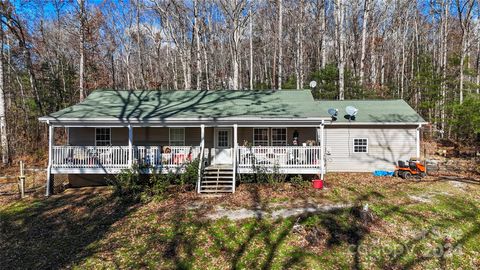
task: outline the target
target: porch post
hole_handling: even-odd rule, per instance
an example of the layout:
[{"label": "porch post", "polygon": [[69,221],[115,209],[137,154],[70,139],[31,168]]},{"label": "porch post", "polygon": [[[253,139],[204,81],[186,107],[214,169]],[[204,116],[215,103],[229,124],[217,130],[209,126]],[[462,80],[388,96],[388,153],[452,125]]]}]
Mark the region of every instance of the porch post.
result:
[{"label": "porch post", "polygon": [[47,196],[47,197],[51,195],[52,186],[53,182],[53,176],[51,172],[52,164],[53,147],[54,143],[54,128],[53,124],[48,126],[49,133],[49,137],[48,141],[49,145],[48,152],[48,157],[47,176],[46,191],[45,196]]},{"label": "porch post", "polygon": [[320,143],[320,147],[321,145],[320,152],[320,161],[321,173],[321,177],[322,181],[324,179],[325,169],[325,155],[324,157],[325,148],[324,141],[325,143],[324,136],[324,120],[322,120],[322,122],[320,126],[320,136],[321,134]]},{"label": "porch post", "polygon": [[420,137],[421,125],[420,123],[416,129],[416,156],[419,160],[420,158],[421,152],[420,147],[421,135]]},{"label": "porch post", "polygon": [[201,124],[200,129],[201,129],[200,148],[200,153],[198,169],[197,189],[197,193],[200,193],[201,185],[201,175],[203,163],[204,154],[205,138],[205,125],[203,124]]},{"label": "porch post", "polygon": [[234,124],[233,127],[234,135],[233,144],[234,142],[234,147],[233,152],[234,150],[233,157],[233,178],[232,193],[234,193],[236,188],[236,178],[237,160],[237,156],[238,138],[238,124]]},{"label": "porch post", "polygon": [[128,125],[128,161],[128,166],[131,168],[133,164],[133,129],[131,125]]}]

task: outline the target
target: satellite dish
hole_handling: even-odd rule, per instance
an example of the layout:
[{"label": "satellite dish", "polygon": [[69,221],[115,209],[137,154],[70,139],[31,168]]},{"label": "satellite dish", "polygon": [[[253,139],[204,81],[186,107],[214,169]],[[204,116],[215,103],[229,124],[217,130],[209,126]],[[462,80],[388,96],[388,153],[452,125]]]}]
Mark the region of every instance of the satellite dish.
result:
[{"label": "satellite dish", "polygon": [[329,108],[328,111],[328,112],[332,117],[336,117],[338,113],[338,109],[333,108]]},{"label": "satellite dish", "polygon": [[315,81],[311,81],[309,84],[310,88],[315,88],[317,86],[317,82]]},{"label": "satellite dish", "polygon": [[358,113],[358,109],[352,106],[347,106],[345,109],[347,114],[351,117],[353,117]]}]

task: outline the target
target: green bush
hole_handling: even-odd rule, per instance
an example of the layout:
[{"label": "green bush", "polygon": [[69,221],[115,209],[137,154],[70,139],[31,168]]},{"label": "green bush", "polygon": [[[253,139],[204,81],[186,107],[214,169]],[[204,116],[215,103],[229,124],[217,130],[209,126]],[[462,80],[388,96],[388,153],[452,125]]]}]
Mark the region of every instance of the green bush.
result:
[{"label": "green bush", "polygon": [[178,184],[184,185],[186,184],[195,185],[198,179],[198,172],[199,160],[198,158],[187,164],[185,168],[185,172],[180,176],[180,183]]},{"label": "green bush", "polygon": [[[197,159],[185,166],[185,172],[181,174],[170,172],[166,174],[157,173],[157,171],[153,168],[135,166],[130,169],[123,170],[117,175],[113,179],[109,179],[108,183],[114,188],[115,194],[126,199],[129,199],[146,201],[152,198],[162,198],[170,185],[195,185],[198,178],[198,170],[199,160]],[[141,172],[146,169],[151,170],[152,174],[142,174]]]},{"label": "green bush", "polygon": [[304,177],[300,174],[298,174],[291,177],[290,178],[290,183],[292,183],[292,185],[299,187],[306,187],[310,186],[310,181],[307,180],[303,178]]},{"label": "green bush", "polygon": [[135,166],[131,169],[127,169],[123,170],[113,178],[108,180],[108,184],[112,186],[115,194],[121,197],[134,199],[138,199],[144,189],[144,184],[142,181],[140,173],[138,167]]},{"label": "green bush", "polygon": [[453,128],[457,135],[459,139],[466,143],[474,143],[478,144],[480,140],[480,94],[471,94],[467,95],[462,104],[457,104],[453,106],[453,110],[454,116],[450,120],[450,124],[452,124]]}]

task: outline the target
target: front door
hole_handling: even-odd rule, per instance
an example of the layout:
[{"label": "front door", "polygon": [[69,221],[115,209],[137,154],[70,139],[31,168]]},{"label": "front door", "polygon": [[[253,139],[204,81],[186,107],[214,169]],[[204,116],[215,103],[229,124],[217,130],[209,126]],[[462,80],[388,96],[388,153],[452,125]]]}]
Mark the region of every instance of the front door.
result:
[{"label": "front door", "polygon": [[232,128],[215,128],[214,136],[215,146],[215,155],[213,161],[214,164],[232,164],[232,156],[233,152],[232,147]]}]

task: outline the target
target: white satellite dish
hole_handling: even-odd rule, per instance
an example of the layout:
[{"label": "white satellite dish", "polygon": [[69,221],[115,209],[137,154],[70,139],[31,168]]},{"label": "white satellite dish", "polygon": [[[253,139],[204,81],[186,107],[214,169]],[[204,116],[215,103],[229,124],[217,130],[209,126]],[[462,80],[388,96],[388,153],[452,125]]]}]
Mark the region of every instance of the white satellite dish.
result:
[{"label": "white satellite dish", "polygon": [[317,86],[317,82],[315,81],[311,81],[309,84],[310,88],[315,88]]},{"label": "white satellite dish", "polygon": [[347,114],[351,117],[355,116],[358,112],[358,109],[352,106],[347,106],[345,109]]},{"label": "white satellite dish", "polygon": [[330,108],[329,107],[328,112],[332,117],[336,117],[338,114],[338,109],[334,108]]}]

